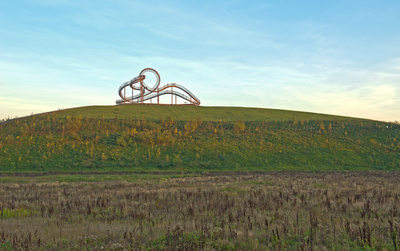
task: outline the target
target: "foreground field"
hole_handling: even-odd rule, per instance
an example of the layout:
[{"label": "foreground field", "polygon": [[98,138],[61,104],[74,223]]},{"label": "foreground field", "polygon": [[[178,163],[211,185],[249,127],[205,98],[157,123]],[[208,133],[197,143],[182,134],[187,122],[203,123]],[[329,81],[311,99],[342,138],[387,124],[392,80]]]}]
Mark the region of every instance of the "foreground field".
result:
[{"label": "foreground field", "polygon": [[41,176],[31,174],[27,177],[2,174],[0,186],[0,248],[7,249],[109,249],[113,250],[132,249],[235,249],[244,250],[283,249],[290,248],[304,250],[368,248],[398,250],[400,239],[400,207],[399,172],[325,172],[321,173],[299,172],[270,172],[266,173],[194,173],[190,175],[173,175],[95,174],[77,175],[74,182],[69,181],[73,175]]}]

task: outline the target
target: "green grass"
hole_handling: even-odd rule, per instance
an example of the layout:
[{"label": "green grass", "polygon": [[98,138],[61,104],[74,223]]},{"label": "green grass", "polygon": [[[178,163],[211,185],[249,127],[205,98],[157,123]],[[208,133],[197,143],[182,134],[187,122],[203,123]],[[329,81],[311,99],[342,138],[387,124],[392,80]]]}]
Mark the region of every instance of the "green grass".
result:
[{"label": "green grass", "polygon": [[[200,176],[200,174],[192,173],[172,174],[164,173],[160,174],[150,173],[134,173],[112,174],[106,174],[99,172],[88,174],[84,172],[78,173],[72,173],[64,172],[66,173],[51,174],[47,174],[35,176],[30,176],[28,172],[26,175],[15,176],[15,173],[4,174],[0,179],[0,183],[15,183],[19,184],[26,183],[36,183],[34,184],[43,183],[66,182],[103,182],[108,181],[131,182],[137,182],[158,181],[175,178],[193,177]],[[39,172],[34,174],[40,174]]]},{"label": "green grass", "polygon": [[132,104],[127,105],[113,106],[92,106],[69,109],[56,112],[59,118],[65,118],[68,116],[79,116],[98,119],[102,118],[109,119],[117,118],[124,119],[135,119],[160,120],[170,118],[180,121],[186,121],[200,118],[204,121],[235,121],[239,120],[246,121],[295,121],[318,120],[342,120],[340,121],[361,120],[357,118],[330,115],[314,113],[293,111],[272,109],[258,108],[230,107],[214,107],[192,106],[147,105]]},{"label": "green grass", "polygon": [[141,105],[125,105],[110,107],[84,107],[9,121],[0,125],[0,171],[33,171],[37,172],[58,171],[198,171],[302,170],[310,171],[329,170],[397,170],[400,165],[400,125],[396,123],[389,123],[345,117],[268,109]]}]

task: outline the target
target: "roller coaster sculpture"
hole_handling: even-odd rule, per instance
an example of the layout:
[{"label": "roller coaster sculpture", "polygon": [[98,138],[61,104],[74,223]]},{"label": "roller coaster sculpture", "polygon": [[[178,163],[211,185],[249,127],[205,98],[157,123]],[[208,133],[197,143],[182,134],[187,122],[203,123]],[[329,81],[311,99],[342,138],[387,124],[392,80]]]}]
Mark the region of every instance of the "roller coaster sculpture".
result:
[{"label": "roller coaster sculpture", "polygon": [[[120,86],[118,92],[121,99],[116,100],[116,104],[137,103],[143,103],[146,101],[150,101],[151,104],[153,98],[157,98],[157,104],[161,104],[159,99],[161,95],[171,94],[171,105],[176,105],[177,105],[177,97],[179,97],[186,101],[184,105],[200,105],[200,100],[192,93],[186,88],[182,86],[175,83],[165,84],[167,85],[160,86],[160,77],[157,71],[151,68],[146,68],[141,71],[139,75],[131,80],[124,83]],[[156,82],[153,87],[149,86],[144,80],[146,79],[146,73],[153,73],[156,78]],[[127,96],[127,88],[129,91],[129,86],[132,92],[131,96]],[[134,90],[139,91],[139,94],[134,95]],[[175,104],[174,103],[174,95],[175,97]],[[181,91],[185,93],[179,92]]]}]

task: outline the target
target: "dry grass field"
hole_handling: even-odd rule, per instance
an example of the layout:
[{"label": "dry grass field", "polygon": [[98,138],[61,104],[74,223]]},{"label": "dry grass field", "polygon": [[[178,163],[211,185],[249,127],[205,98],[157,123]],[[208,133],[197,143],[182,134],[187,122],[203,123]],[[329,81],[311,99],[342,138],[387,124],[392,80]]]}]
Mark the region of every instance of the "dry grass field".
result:
[{"label": "dry grass field", "polygon": [[145,179],[129,179],[130,174],[120,175],[118,179],[103,180],[99,174],[90,181],[52,181],[33,177],[10,177],[0,183],[0,249],[7,250],[102,250],[178,250],[198,249],[217,250],[286,250],[324,250],[363,249],[398,250],[400,239],[400,172],[266,172],[260,173],[208,173],[172,178],[161,175],[147,175]]}]

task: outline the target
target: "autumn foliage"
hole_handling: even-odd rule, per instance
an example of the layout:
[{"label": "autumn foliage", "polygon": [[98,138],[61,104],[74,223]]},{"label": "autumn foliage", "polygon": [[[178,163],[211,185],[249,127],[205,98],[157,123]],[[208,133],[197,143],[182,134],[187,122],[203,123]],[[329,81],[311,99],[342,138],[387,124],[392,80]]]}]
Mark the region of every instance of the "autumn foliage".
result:
[{"label": "autumn foliage", "polygon": [[171,118],[162,120],[86,118],[79,116],[61,118],[56,115],[36,116],[0,124],[0,170],[91,170],[95,169],[120,170],[244,170],[269,170],[292,169],[303,170],[374,169],[393,170],[400,166],[400,124],[358,120],[350,121],[331,120],[289,121],[204,121],[200,119],[185,121],[177,121]]}]

